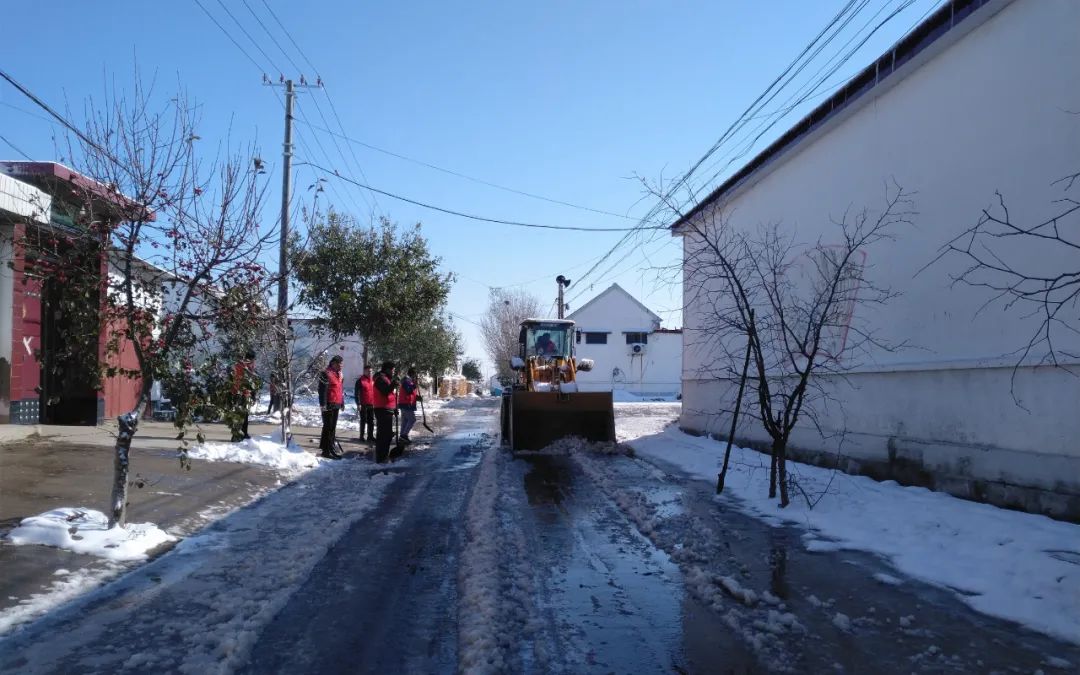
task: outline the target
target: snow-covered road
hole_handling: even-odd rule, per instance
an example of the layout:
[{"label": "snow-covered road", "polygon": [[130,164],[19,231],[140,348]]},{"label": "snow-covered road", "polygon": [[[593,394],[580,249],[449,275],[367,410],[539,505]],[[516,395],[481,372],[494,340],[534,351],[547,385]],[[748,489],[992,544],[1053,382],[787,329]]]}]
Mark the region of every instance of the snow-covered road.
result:
[{"label": "snow-covered road", "polygon": [[[951,591],[908,578],[877,556],[855,551],[809,550],[796,525],[764,521],[733,497],[716,498],[711,486],[652,453],[630,457],[623,446],[603,449],[565,440],[540,453],[511,454],[497,446],[495,401],[471,400],[445,405],[435,421],[441,437],[383,471],[364,457],[322,464],[281,490],[225,518],[164,556],[0,641],[0,672],[370,672],[443,673],[720,672],[1075,672],[1080,648],[973,611]],[[622,440],[652,437],[678,412],[677,404],[618,404],[617,429]]]}]

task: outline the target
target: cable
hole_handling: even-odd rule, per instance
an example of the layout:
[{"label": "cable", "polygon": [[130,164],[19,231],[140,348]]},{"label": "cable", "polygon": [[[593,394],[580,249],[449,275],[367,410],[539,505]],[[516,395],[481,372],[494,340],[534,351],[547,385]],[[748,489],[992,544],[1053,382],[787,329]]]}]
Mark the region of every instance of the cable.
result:
[{"label": "cable", "polygon": [[275,45],[278,49],[285,57],[294,68],[297,73],[301,73],[303,69],[299,67],[291,57],[282,47],[276,38],[268,29],[261,19],[252,8],[247,0],[242,0],[243,4]]},{"label": "cable", "polygon": [[26,153],[0,133],[0,139],[17,152],[24,157],[27,161],[33,161],[33,159]]},{"label": "cable", "polygon": [[[322,158],[328,164],[334,163],[328,152],[323,145],[318,135],[313,135],[314,142],[322,154]],[[299,103],[299,97],[294,97],[294,112],[298,117],[306,122],[306,117]],[[357,213],[362,213],[366,210],[362,209],[354,197],[350,196],[350,200]],[[373,213],[373,210],[365,198],[364,200],[369,214]],[[341,200],[341,195],[337,191],[336,187],[334,187],[335,192]],[[297,138],[301,137],[297,129]],[[314,155],[309,149],[308,155]],[[342,199],[343,204],[345,199]]]},{"label": "cable", "polygon": [[[251,6],[247,0],[242,0],[244,5],[265,33],[298,73],[303,69],[294,61],[274,35]],[[333,141],[339,155],[346,167],[350,164],[338,141],[335,137]],[[330,126],[317,100],[313,97],[312,102],[315,106],[319,116],[325,125]],[[368,202],[367,196],[361,192],[361,198],[365,202],[368,211],[374,213],[377,209],[377,202]],[[301,110],[300,112],[301,119],[312,128],[317,128],[308,121]],[[357,162],[356,167],[363,177],[367,180]],[[321,142],[316,137],[316,142],[321,148]],[[359,207],[354,201],[354,205],[359,212]],[[352,157],[356,162],[355,152]]]},{"label": "cable", "polygon": [[607,211],[556,199],[505,186],[478,178],[391,151],[342,134],[338,134],[329,129],[312,127],[324,132],[341,138],[349,142],[386,155],[390,156],[450,175],[483,185],[515,194],[589,212],[636,221],[638,219],[628,215]]},{"label": "cable", "polygon": [[245,50],[210,12],[206,8],[199,0],[193,0],[199,7],[221,31],[254,66],[263,74],[265,74],[265,69]]},{"label": "cable", "polygon": [[226,13],[240,29],[241,31],[271,65],[273,69],[279,72],[279,74],[283,72],[261,46],[247,31],[241,22],[235,17],[222,0],[217,0],[218,3]]},{"label": "cable", "polygon": [[269,12],[275,21],[282,30],[301,56],[311,68],[313,72],[317,74],[318,70],[293,38],[291,34],[286,27],[273,10],[267,0],[262,0],[263,4]]},{"label": "cable", "polygon": [[[828,72],[816,81],[807,93],[789,106],[790,101],[802,93],[810,83],[805,84],[782,104],[783,113],[769,122],[763,121],[750,132],[751,136],[760,131],[742,147],[742,151],[736,150],[727,163],[714,173],[704,185],[707,186],[715,183],[734,162],[746,156],[762,137],[794,109],[803,103],[857,53],[876,32],[913,4],[916,0],[904,0],[901,5],[894,10],[865,35],[859,43],[844,55],[843,50],[858,38],[862,33],[891,3],[887,3],[880,8],[863,27],[858,30],[825,65],[812,76],[811,81],[824,70],[828,68]],[[834,65],[830,65],[843,54],[841,60]],[[721,157],[714,166],[725,158]],[[845,78],[844,83],[850,78]]]},{"label": "cable", "polygon": [[7,72],[0,70],[0,76],[26,96],[37,105],[47,112],[66,128],[73,133],[88,146],[98,151],[122,170],[127,171],[127,167],[120,162],[112,153],[99,145],[87,136],[73,124],[26,88],[11,77]]},{"label": "cable", "polygon": [[[291,34],[285,25],[273,10],[267,0],[261,1],[274,20],[303,59],[318,77],[319,70]],[[343,136],[345,131],[339,114],[327,88],[324,83],[322,89]],[[368,180],[361,164],[351,146],[350,151],[357,169],[364,181]],[[373,193],[372,198],[377,211],[382,211]]]},{"label": "cable", "polygon": [[12,104],[0,100],[0,105],[4,106],[29,116],[49,123],[54,125],[58,123],[55,120],[33,112]]},{"label": "cable", "polygon": [[[334,176],[339,179],[394,199],[425,208],[477,221],[521,227],[557,230],[591,232],[627,232],[638,231],[643,228],[592,228],[572,226],[564,226],[530,223],[490,218],[466,213],[422,202],[367,185],[322,166],[312,162],[301,162],[300,165],[307,165]],[[666,226],[654,226],[644,229],[667,230]]]},{"label": "cable", "polygon": [[[750,105],[724,132],[716,142],[673,184],[665,190],[656,203],[646,214],[642,222],[654,218],[659,214],[675,192],[688,182],[691,176],[726,142],[747,123],[747,118],[758,114],[763,106],[775,97],[774,88],[778,92],[792,80],[787,76],[797,67],[801,70],[806,65],[798,66],[802,61],[829,32],[855,7],[857,0],[850,0],[842,8]],[[579,279],[579,283],[588,278],[617,250],[633,237],[633,233],[629,233],[621,239],[592,267]],[[863,0],[863,4],[846,20],[845,25],[851,21],[857,13],[865,7],[868,0]],[[835,38],[836,33],[825,43]],[[822,46],[814,54],[820,53]]]}]

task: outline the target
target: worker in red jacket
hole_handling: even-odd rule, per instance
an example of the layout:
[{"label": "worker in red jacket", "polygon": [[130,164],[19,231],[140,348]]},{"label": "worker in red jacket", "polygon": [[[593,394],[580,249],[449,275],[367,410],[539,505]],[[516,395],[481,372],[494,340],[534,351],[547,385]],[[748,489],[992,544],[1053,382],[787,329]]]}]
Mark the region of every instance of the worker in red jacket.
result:
[{"label": "worker in red jacket", "polygon": [[416,418],[415,412],[418,400],[422,400],[416,380],[417,375],[415,369],[409,368],[406,375],[401,381],[398,397],[398,407],[400,415],[400,422],[399,443],[407,445],[411,443],[409,435],[415,424]]},{"label": "worker in red jacket", "polygon": [[360,430],[360,440],[370,443],[375,442],[375,429],[374,406],[375,399],[374,388],[374,379],[372,375],[372,366],[368,364],[364,366],[362,377],[358,378],[355,384],[354,396],[358,407],[358,411]]},{"label": "worker in red jacket", "polygon": [[375,461],[379,463],[385,462],[389,459],[390,447],[394,434],[393,425],[397,410],[397,390],[400,384],[396,376],[396,364],[391,361],[387,361],[382,364],[382,369],[374,379],[374,411],[376,427]]},{"label": "worker in red jacket", "polygon": [[239,361],[233,366],[232,381],[232,393],[237,399],[237,404],[243,408],[244,414],[242,423],[239,429],[233,432],[231,440],[235,442],[250,439],[248,431],[249,413],[254,396],[254,392],[257,388],[257,379],[255,371],[255,363],[256,355],[254,351],[248,350],[244,359]]},{"label": "worker in red jacket", "polygon": [[321,457],[331,459],[339,459],[343,456],[336,450],[336,426],[339,413],[344,404],[344,391],[343,380],[341,372],[343,359],[340,355],[336,355],[331,358],[328,368],[320,374],[318,382],[318,390],[319,402],[322,413],[322,428],[320,442]]}]

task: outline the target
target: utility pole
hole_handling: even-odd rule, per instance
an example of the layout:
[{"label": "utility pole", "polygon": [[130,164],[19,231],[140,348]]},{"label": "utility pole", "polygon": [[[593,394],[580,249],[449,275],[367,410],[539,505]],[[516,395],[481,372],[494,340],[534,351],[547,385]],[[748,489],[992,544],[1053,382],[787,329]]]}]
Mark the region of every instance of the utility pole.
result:
[{"label": "utility pole", "polygon": [[[296,87],[293,80],[282,77],[278,83],[272,83],[264,73],[263,82],[265,86],[283,86],[285,90],[285,108],[280,226],[279,259],[279,275],[277,297],[277,308],[279,327],[278,362],[277,368],[280,376],[279,388],[282,404],[281,435],[283,444],[288,445],[291,438],[290,421],[291,423],[292,384],[289,354],[288,285],[288,259],[289,213],[291,198],[291,167],[293,154],[292,131],[294,101],[296,94]],[[302,75],[299,87],[304,88],[317,88],[323,85],[320,77],[315,85],[308,84]]]},{"label": "utility pole", "polygon": [[288,446],[291,439],[291,412],[292,394],[288,344],[289,333],[288,308],[288,298],[287,251],[289,231],[289,210],[291,195],[292,129],[294,89],[293,82],[290,78],[285,84],[285,112],[282,179],[282,195],[280,224],[278,299],[277,306],[279,325],[279,360],[282,377],[282,389],[280,393],[282,403],[281,416],[281,436],[283,445]]},{"label": "utility pole", "polygon": [[559,275],[556,280],[558,287],[558,297],[557,302],[558,304],[557,319],[564,319],[564,312],[565,308],[564,297],[564,288],[569,286],[571,282],[570,279],[565,278],[563,275]]}]

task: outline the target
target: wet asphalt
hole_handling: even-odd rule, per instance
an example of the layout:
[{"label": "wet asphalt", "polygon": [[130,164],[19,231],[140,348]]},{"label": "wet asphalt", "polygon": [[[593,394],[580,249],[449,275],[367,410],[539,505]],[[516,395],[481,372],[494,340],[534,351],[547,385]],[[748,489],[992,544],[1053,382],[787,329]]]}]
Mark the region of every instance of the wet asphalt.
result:
[{"label": "wet asphalt", "polygon": [[[1080,664],[1080,649],[970,610],[951,592],[908,579],[895,586],[876,580],[875,574],[899,575],[882,559],[856,552],[808,552],[797,528],[769,526],[740,512],[730,498],[716,498],[711,485],[685,479],[674,470],[624,456],[512,455],[497,445],[494,405],[480,405],[442,414],[436,440],[414,446],[403,461],[384,467],[355,452],[343,461],[368,463],[371,470],[398,473],[376,508],[346,530],[259,635],[241,673],[452,673],[461,671],[462,572],[469,506],[483,462],[496,458],[498,526],[499,574],[516,570],[499,588],[511,599],[487,628],[498,634],[502,660],[489,672],[642,673],[848,672],[853,673],[1004,673],[1063,672],[1050,656]],[[798,619],[799,629],[770,634],[764,623],[773,607],[750,606],[723,595],[708,597],[686,576],[692,567],[735,578],[746,588],[773,594]],[[767,635],[767,648],[755,647],[746,635]],[[335,504],[326,503],[326,523],[335,519]],[[835,624],[838,612],[851,619],[848,625]]]}]

